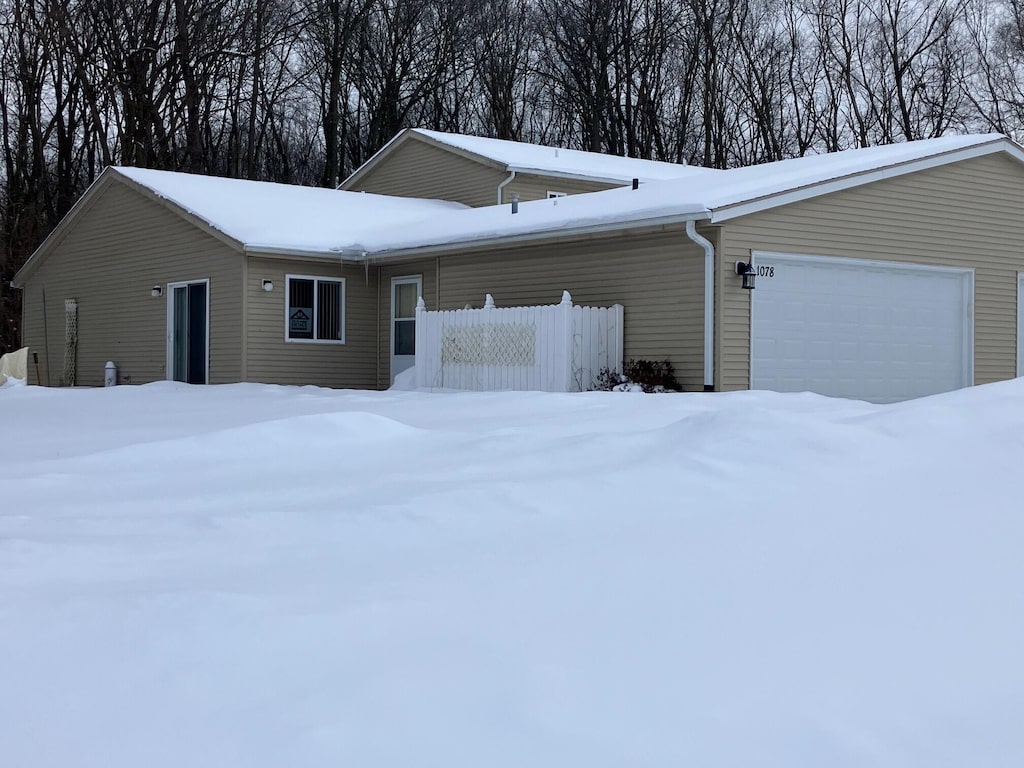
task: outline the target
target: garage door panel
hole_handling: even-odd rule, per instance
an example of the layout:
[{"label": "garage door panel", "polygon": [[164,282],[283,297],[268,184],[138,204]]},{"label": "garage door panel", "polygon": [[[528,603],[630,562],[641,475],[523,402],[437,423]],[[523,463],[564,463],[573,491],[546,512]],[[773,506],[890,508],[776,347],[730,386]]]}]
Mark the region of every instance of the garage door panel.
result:
[{"label": "garage door panel", "polygon": [[757,265],[774,265],[774,278],[759,278],[751,299],[751,387],[787,391],[816,391],[824,394],[886,402],[951,390],[969,384],[969,348],[967,309],[971,276],[968,271],[910,267],[896,263],[754,254]]}]

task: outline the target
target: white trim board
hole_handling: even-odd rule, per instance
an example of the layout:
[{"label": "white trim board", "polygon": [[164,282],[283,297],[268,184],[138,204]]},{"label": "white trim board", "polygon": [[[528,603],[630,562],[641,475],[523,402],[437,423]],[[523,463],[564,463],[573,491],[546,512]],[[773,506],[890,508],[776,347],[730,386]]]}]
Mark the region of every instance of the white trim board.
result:
[{"label": "white trim board", "polygon": [[1016,354],[1016,376],[1024,376],[1024,272],[1017,272],[1017,316],[1016,331],[1017,335]]}]

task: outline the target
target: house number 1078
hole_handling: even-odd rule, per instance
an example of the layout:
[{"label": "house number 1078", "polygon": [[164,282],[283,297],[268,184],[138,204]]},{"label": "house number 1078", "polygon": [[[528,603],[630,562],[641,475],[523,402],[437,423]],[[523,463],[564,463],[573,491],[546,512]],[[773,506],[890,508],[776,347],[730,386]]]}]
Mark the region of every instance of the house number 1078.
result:
[{"label": "house number 1078", "polygon": [[757,276],[759,277],[770,278],[774,277],[775,267],[772,265],[757,265]]}]

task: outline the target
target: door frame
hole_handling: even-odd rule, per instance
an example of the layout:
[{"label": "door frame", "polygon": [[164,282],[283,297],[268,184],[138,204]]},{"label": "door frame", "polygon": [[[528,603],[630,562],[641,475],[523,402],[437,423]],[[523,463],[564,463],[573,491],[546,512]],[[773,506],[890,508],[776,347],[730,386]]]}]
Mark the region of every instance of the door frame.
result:
[{"label": "door frame", "polygon": [[173,297],[174,289],[196,284],[206,284],[205,351],[205,375],[204,384],[209,384],[210,370],[210,306],[211,302],[210,293],[210,278],[171,282],[165,286],[167,330],[166,335],[166,365],[165,372],[166,380],[174,381],[174,353],[173,342],[174,320],[174,306]]},{"label": "door frame", "polygon": [[391,277],[390,299],[389,348],[390,352],[389,361],[389,371],[391,384],[394,384],[396,375],[394,368],[395,356],[396,287],[402,284],[417,284],[417,299],[421,298],[423,293],[423,274],[409,275]]},{"label": "door frame", "polygon": [[[963,305],[964,309],[962,325],[963,340],[962,359],[962,387],[974,386],[975,366],[974,305],[975,297],[975,272],[973,268],[923,264],[915,262],[902,262],[885,260],[798,254],[753,250],[750,254],[752,264],[756,265],[758,257],[800,263],[866,267],[906,273],[941,273],[960,276],[963,280]],[[754,332],[756,317],[756,297],[752,295],[750,299],[750,318],[748,352],[749,370],[748,387],[752,387],[755,376],[754,353]],[[757,294],[755,287],[751,294]]]}]

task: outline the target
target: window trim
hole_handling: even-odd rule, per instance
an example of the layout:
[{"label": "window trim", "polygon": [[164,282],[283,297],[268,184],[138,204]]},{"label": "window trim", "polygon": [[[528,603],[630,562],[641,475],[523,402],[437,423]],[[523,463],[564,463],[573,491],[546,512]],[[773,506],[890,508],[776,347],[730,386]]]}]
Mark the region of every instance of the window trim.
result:
[{"label": "window trim", "polygon": [[[314,275],[286,273],[284,291],[284,339],[286,344],[341,345],[346,344],[347,287],[345,278],[320,275]],[[290,288],[290,283],[293,279],[314,281],[313,297],[314,301],[313,312],[313,329],[314,339],[304,339],[290,338],[289,322],[291,293]],[[317,334],[318,297],[319,297],[318,285],[320,281],[340,283],[341,289],[340,336],[339,340],[315,338]]]}]

